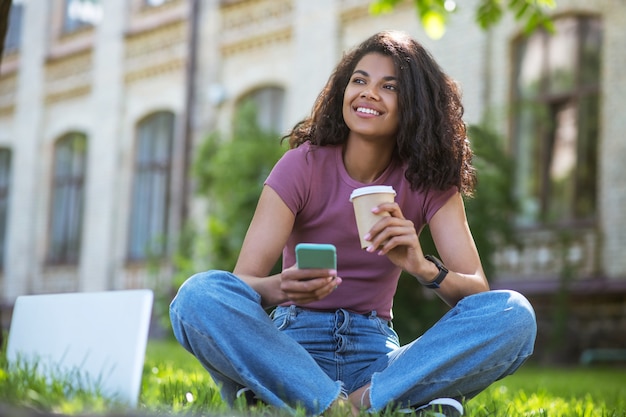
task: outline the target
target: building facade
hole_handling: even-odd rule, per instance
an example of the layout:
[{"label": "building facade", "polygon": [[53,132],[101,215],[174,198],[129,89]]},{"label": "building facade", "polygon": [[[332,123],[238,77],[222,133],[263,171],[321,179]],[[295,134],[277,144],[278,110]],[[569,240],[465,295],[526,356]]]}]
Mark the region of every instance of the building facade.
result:
[{"label": "building facade", "polygon": [[[502,135],[516,164],[513,194],[520,208],[513,221],[518,239],[515,245],[503,245],[494,258],[497,269],[492,286],[519,289],[535,301],[545,341],[555,333],[554,317],[564,310],[569,318],[562,325],[573,354],[592,347],[626,347],[626,231],[624,161],[626,157],[626,119],[620,114],[626,103],[626,32],[626,11],[619,0],[560,0],[552,13],[557,31],[553,34],[538,31],[526,38],[519,23],[509,18],[485,32],[474,23],[474,1],[460,1],[443,37],[434,41],[424,34],[411,1],[399,4],[392,14],[371,16],[368,0],[52,0],[43,2],[14,0],[0,77],[0,303],[9,307],[20,294],[153,287],[172,274],[168,258],[185,221],[199,216],[201,204],[193,199],[193,184],[186,173],[195,147],[211,130],[228,131],[237,106],[245,96],[258,101],[260,124],[283,132],[306,115],[342,53],[378,30],[405,29],[423,42],[441,65],[462,86],[467,123],[477,124],[487,120]],[[159,274],[150,273],[157,261]]]}]

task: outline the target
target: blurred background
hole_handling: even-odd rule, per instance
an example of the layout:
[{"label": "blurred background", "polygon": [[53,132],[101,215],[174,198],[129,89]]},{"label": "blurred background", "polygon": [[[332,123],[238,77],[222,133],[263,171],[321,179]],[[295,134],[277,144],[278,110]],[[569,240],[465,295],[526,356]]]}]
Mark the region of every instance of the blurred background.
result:
[{"label": "blurred background", "polygon": [[[342,53],[374,33],[386,29],[405,30],[420,40],[461,87],[479,181],[475,197],[466,200],[470,224],[493,288],[510,288],[524,293],[535,306],[539,324],[536,361],[575,362],[607,353],[624,354],[626,347],[626,143],[626,30],[626,9],[620,0],[560,0],[545,11],[548,24],[521,3],[517,10],[492,10],[481,6],[500,2],[477,0],[434,2],[442,8],[420,9],[415,1],[315,0],[2,0],[2,9],[11,3],[0,69],[0,306],[2,330],[7,330],[15,297],[25,294],[151,288],[157,293],[153,337],[168,337],[166,309],[179,284],[193,272],[211,268],[232,269],[265,176],[286,148],[279,139],[297,122],[306,116]],[[395,305],[395,325],[404,343],[417,336],[445,311],[445,306],[406,277],[402,279]],[[430,246],[427,229],[422,236],[424,246]]]}]

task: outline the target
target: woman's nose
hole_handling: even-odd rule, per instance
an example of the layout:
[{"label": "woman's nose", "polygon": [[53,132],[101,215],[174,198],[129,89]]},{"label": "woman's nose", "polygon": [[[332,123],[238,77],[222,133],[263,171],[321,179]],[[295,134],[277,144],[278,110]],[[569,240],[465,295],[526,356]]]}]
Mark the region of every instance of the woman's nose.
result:
[{"label": "woman's nose", "polygon": [[361,93],[360,96],[364,98],[376,99],[378,96],[373,92],[371,88],[366,88],[368,89],[364,89]]}]

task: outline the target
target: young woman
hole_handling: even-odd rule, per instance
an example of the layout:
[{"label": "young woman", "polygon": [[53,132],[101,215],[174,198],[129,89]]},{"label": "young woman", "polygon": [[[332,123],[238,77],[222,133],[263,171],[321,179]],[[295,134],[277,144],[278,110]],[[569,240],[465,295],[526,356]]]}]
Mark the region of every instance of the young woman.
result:
[{"label": "young woman", "polygon": [[[284,155],[267,178],[233,273],[217,270],[196,274],[182,285],[170,308],[174,333],[182,345],[198,358],[221,388],[222,397],[231,403],[238,393],[247,391],[270,405],[291,410],[302,407],[311,415],[318,415],[333,405],[348,403],[355,414],[360,410],[380,411],[388,407],[426,409],[442,403],[453,416],[463,414],[458,400],[471,398],[494,381],[514,372],[533,351],[536,325],[533,309],[524,297],[512,291],[490,291],[467,221],[462,196],[473,190],[474,176],[458,88],[417,41],[401,31],[377,33],[342,58],[316,102],[309,118],[297,124],[288,136],[291,149]],[[452,309],[435,325],[414,342],[401,347],[391,326],[393,298],[401,271],[414,275],[417,284],[431,288]],[[395,201],[371,208],[374,213],[388,213],[368,232],[369,248],[361,250],[350,194],[354,189],[368,185],[391,185],[397,193]],[[337,270],[296,268],[294,246],[300,242],[331,243],[337,247]],[[442,261],[423,253],[418,236],[427,223]],[[283,269],[279,275],[267,276],[282,253]],[[269,317],[263,309],[276,306]]]}]

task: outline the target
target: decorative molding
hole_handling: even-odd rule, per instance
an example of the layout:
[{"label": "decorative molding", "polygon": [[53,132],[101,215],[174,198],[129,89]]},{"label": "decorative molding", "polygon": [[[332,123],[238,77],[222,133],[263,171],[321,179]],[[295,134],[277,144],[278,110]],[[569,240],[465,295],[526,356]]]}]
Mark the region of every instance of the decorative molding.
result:
[{"label": "decorative molding", "polygon": [[233,2],[223,2],[221,6],[221,52],[226,56],[264,47],[268,45],[285,42],[292,38],[293,12],[293,0],[249,0]]},{"label": "decorative molding", "polygon": [[187,34],[187,27],[186,22],[176,22],[151,31],[144,32],[128,37],[126,42],[125,55],[126,60],[144,59],[148,55],[152,55],[156,53],[163,54],[178,46],[186,46]]},{"label": "decorative molding", "polygon": [[289,42],[292,38],[293,34],[292,28],[283,28],[282,30],[271,32],[241,40],[234,43],[222,44],[221,48],[221,52],[224,57],[226,57],[241,53],[247,52],[251,50],[260,49],[270,46],[274,46],[277,44]]},{"label": "decorative molding", "polygon": [[240,3],[244,3],[250,0],[220,0],[219,2],[221,7],[225,7],[234,5]]},{"label": "decorative molding", "polygon": [[185,62],[182,58],[178,60],[172,60],[167,62],[163,62],[132,71],[126,73],[124,79],[125,83],[132,83],[141,80],[159,76],[165,74],[177,72],[183,72],[185,69]]},{"label": "decorative molding", "polygon": [[124,78],[127,83],[160,74],[171,72],[184,71],[185,64],[187,57],[187,41],[188,33],[186,21],[178,21],[151,31],[141,32],[127,37],[125,52],[125,74]]},{"label": "decorative molding", "polygon": [[77,86],[66,90],[48,93],[45,98],[45,102],[47,105],[69,100],[80,97],[88,96],[91,92],[91,86]]},{"label": "decorative molding", "polygon": [[49,41],[48,60],[57,60],[72,55],[92,49],[94,44],[95,34],[95,28],[92,26],[85,26],[71,32],[63,32],[63,24],[65,12],[64,0],[50,0],[50,11],[48,32],[49,36]]},{"label": "decorative molding", "polygon": [[62,39],[60,38],[52,44],[46,58],[49,61],[53,61],[60,60],[72,55],[92,51],[94,44],[94,34],[93,30],[85,30],[77,33],[73,33]]},{"label": "decorative molding", "polygon": [[47,61],[45,71],[45,102],[48,104],[55,102],[89,94],[91,90],[92,78],[92,71],[93,59],[91,50],[67,56],[63,58]]},{"label": "decorative molding", "polygon": [[189,14],[189,6],[190,2],[187,0],[169,0],[159,6],[152,7],[146,6],[143,0],[133,0],[131,4],[131,9],[129,15],[128,26],[126,35],[131,36],[139,34],[143,32],[155,30],[162,26],[181,21],[186,20]]},{"label": "decorative molding", "polygon": [[[339,17],[342,25],[365,19],[371,19],[373,14],[370,14],[369,8],[371,1],[367,0],[341,0],[340,8],[341,8]],[[393,14],[408,12],[418,14],[414,7],[413,1],[409,0],[404,0],[394,6]]]},{"label": "decorative molding", "polygon": [[165,0],[162,4],[154,6],[147,4],[145,0],[130,0],[130,14],[137,16],[146,16],[171,13],[171,11],[188,5],[189,0]]},{"label": "decorative molding", "polygon": [[369,11],[369,5],[360,1],[356,2],[353,1],[348,4],[344,4],[341,10],[340,17],[341,26],[354,21],[361,20],[370,16]]},{"label": "decorative molding", "polygon": [[245,32],[259,27],[270,26],[278,20],[281,21],[287,18],[291,19],[293,15],[293,0],[247,0],[224,6],[221,7],[222,22],[222,26],[223,33],[234,32]]}]

